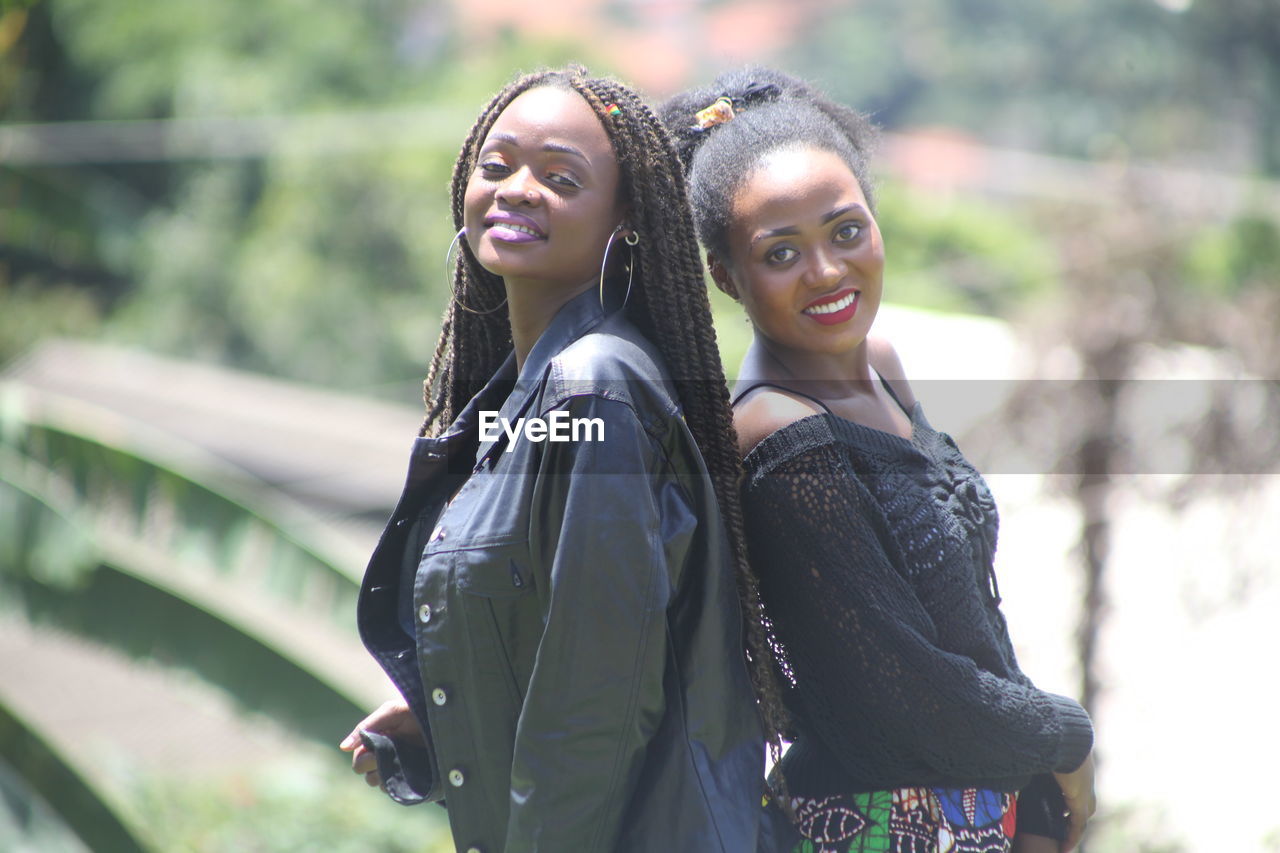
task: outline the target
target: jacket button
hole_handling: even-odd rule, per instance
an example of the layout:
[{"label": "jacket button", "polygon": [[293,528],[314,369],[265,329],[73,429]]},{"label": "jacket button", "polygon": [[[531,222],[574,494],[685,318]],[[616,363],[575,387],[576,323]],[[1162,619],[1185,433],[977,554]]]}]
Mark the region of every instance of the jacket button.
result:
[{"label": "jacket button", "polygon": [[446,691],[443,689],[438,687],[432,690],[431,698],[437,706],[442,706],[446,704],[448,699]]},{"label": "jacket button", "polygon": [[443,525],[437,525],[430,538],[430,541],[442,541],[445,537],[445,530]]},{"label": "jacket button", "polygon": [[448,779],[450,784],[455,787],[462,787],[465,782],[465,777],[462,771],[458,768],[454,768],[448,772]]},{"label": "jacket button", "polygon": [[432,609],[429,604],[423,603],[418,610],[418,617],[421,623],[427,624],[430,620],[432,615]]}]

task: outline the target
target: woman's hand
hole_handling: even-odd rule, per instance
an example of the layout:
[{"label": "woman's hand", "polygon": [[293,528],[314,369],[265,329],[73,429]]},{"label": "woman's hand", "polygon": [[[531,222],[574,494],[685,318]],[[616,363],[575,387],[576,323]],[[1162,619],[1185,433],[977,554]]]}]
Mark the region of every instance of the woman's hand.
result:
[{"label": "woman's hand", "polygon": [[352,752],[352,772],[365,775],[366,783],[373,787],[381,787],[382,781],[378,772],[374,754],[362,744],[360,737],[361,730],[371,730],[398,739],[420,744],[426,744],[421,729],[406,702],[399,697],[386,702],[357,724],[353,729],[339,744],[340,750]]},{"label": "woman's hand", "polygon": [[1055,773],[1054,776],[1062,791],[1068,812],[1068,832],[1059,849],[1064,853],[1074,849],[1081,839],[1088,821],[1096,811],[1096,797],[1094,791],[1094,763],[1091,752],[1077,769],[1068,773]]}]

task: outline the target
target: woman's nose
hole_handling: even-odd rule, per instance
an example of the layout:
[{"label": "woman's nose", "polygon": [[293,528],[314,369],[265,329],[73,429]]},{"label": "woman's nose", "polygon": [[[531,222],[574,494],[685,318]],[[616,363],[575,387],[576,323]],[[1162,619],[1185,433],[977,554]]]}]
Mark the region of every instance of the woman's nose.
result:
[{"label": "woman's nose", "polygon": [[811,287],[822,288],[830,287],[840,281],[844,274],[840,265],[836,259],[828,253],[819,251],[812,254],[805,270],[804,277],[805,283]]},{"label": "woman's nose", "polygon": [[524,204],[530,206],[538,204],[541,199],[541,194],[529,169],[523,167],[513,172],[500,184],[495,193],[498,199],[512,205]]}]

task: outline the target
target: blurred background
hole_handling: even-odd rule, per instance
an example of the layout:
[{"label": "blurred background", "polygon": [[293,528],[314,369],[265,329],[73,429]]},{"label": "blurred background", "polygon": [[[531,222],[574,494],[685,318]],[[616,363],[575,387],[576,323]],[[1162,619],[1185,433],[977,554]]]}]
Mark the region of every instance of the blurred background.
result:
[{"label": "blurred background", "polygon": [[[403,460],[421,417],[421,382],[446,300],[447,182],[460,142],[486,99],[517,72],[576,60],[631,81],[656,99],[744,62],[780,65],[872,115],[886,131],[877,154],[878,216],[887,247],[886,300],[877,328],[895,341],[934,424],[953,433],[994,487],[1004,517],[997,569],[1021,665],[1041,686],[1082,698],[1097,719],[1100,809],[1086,843],[1089,851],[1280,851],[1280,817],[1271,786],[1280,751],[1274,723],[1280,535],[1280,11],[1273,0],[790,0],[488,0],[349,0],[343,4],[285,0],[3,0],[0,4],[0,848],[7,850],[451,850],[442,810],[397,808],[350,773],[335,743],[390,690],[354,635],[353,607],[364,560],[399,489]],[[734,304],[715,300],[727,370],[733,374],[749,333]]]}]

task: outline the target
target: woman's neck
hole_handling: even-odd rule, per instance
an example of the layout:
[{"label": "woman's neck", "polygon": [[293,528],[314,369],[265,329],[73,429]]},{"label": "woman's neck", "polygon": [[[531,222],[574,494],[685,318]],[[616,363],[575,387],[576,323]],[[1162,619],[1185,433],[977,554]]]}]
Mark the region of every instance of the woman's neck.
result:
[{"label": "woman's neck", "polygon": [[779,346],[757,331],[742,366],[739,382],[769,382],[792,387],[825,400],[836,400],[875,392],[875,376],[869,362],[866,340],[850,351],[841,353],[825,353],[797,350]]},{"label": "woman's neck", "polygon": [[566,288],[562,283],[531,280],[504,280],[517,370],[521,369],[529,353],[561,308],[574,298],[596,285],[596,281],[588,281],[572,288]]}]

